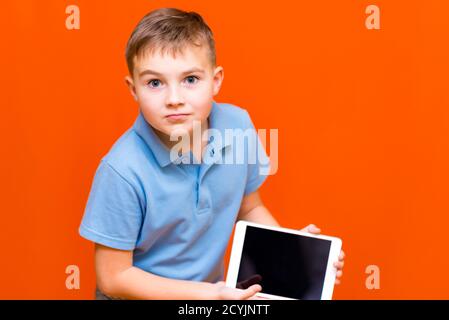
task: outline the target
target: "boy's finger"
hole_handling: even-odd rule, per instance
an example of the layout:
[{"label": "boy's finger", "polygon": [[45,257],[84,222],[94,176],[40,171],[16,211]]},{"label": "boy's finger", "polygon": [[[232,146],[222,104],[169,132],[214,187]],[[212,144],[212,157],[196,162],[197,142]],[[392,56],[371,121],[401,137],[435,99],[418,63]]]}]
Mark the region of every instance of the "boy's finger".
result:
[{"label": "boy's finger", "polygon": [[321,230],[316,226],[314,224],[310,224],[307,228],[307,231],[310,233],[315,234],[319,234]]},{"label": "boy's finger", "polygon": [[338,269],[342,269],[344,266],[344,261],[337,261],[339,262],[334,262],[334,267],[336,267]]},{"label": "boy's finger", "polygon": [[344,260],[345,256],[345,254],[343,250],[342,249],[339,256],[339,260],[341,261]]},{"label": "boy's finger", "polygon": [[257,292],[261,291],[261,286],[257,284],[256,284],[244,290],[243,291],[241,294],[240,299],[245,300],[250,298],[256,294]]}]

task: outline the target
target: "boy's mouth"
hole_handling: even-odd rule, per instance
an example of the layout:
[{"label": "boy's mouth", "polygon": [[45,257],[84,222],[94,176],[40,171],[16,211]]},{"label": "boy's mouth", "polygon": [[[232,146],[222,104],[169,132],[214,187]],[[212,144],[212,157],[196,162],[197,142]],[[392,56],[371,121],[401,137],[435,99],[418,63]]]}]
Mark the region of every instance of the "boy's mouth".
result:
[{"label": "boy's mouth", "polygon": [[170,114],[165,117],[170,121],[183,121],[187,119],[190,114],[186,113],[173,113],[175,114]]}]

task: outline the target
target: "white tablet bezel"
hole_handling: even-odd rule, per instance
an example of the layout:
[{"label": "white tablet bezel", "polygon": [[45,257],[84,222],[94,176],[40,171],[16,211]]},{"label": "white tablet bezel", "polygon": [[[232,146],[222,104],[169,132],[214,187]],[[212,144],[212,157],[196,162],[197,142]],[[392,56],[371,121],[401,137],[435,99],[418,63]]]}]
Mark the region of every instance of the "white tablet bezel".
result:
[{"label": "white tablet bezel", "polygon": [[[342,247],[342,240],[338,238],[324,235],[314,235],[310,233],[302,232],[297,230],[264,225],[241,220],[236,223],[236,224],[227,275],[226,280],[226,286],[234,288],[236,287],[237,280],[244,240],[247,226],[251,226],[266,229],[278,231],[331,241],[331,245],[327,265],[321,300],[331,300],[335,283],[337,269],[332,264],[337,261]],[[288,297],[277,296],[264,293],[262,287],[262,292],[257,294],[257,296],[270,299],[292,299]]]}]

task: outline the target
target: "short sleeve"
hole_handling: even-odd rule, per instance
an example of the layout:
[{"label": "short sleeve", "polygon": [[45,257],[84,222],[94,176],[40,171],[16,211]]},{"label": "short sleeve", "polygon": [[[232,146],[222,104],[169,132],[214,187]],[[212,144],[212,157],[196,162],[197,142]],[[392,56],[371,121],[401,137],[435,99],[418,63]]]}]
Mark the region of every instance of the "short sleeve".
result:
[{"label": "short sleeve", "polygon": [[247,118],[248,120],[248,127],[253,133],[253,139],[249,139],[247,159],[248,159],[248,172],[246,185],[244,194],[247,195],[258,190],[259,188],[264,182],[268,176],[270,171],[270,161],[267,155],[262,143],[252,122],[248,114]]},{"label": "short sleeve", "polygon": [[100,164],[96,172],[83,217],[79,230],[80,235],[87,239],[100,244],[117,249],[126,250],[134,250],[142,223],[143,211],[140,199],[136,189],[106,161],[104,159]]}]

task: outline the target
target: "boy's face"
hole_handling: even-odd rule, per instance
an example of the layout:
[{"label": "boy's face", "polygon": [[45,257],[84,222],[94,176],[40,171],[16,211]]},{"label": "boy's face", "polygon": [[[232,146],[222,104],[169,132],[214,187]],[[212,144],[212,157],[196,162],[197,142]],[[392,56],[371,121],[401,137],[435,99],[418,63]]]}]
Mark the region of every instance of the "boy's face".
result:
[{"label": "boy's face", "polygon": [[207,46],[196,47],[190,46],[184,48],[182,53],[178,53],[175,58],[170,54],[163,54],[158,49],[152,54],[143,55],[141,59],[134,59],[135,63],[133,78],[127,76],[125,80],[132,94],[138,103],[145,118],[165,143],[169,143],[167,139],[171,134],[191,134],[194,120],[200,121],[202,127],[207,124],[207,119],[211,110],[213,98],[219,91],[224,76],[222,67],[213,67],[210,61]]}]

